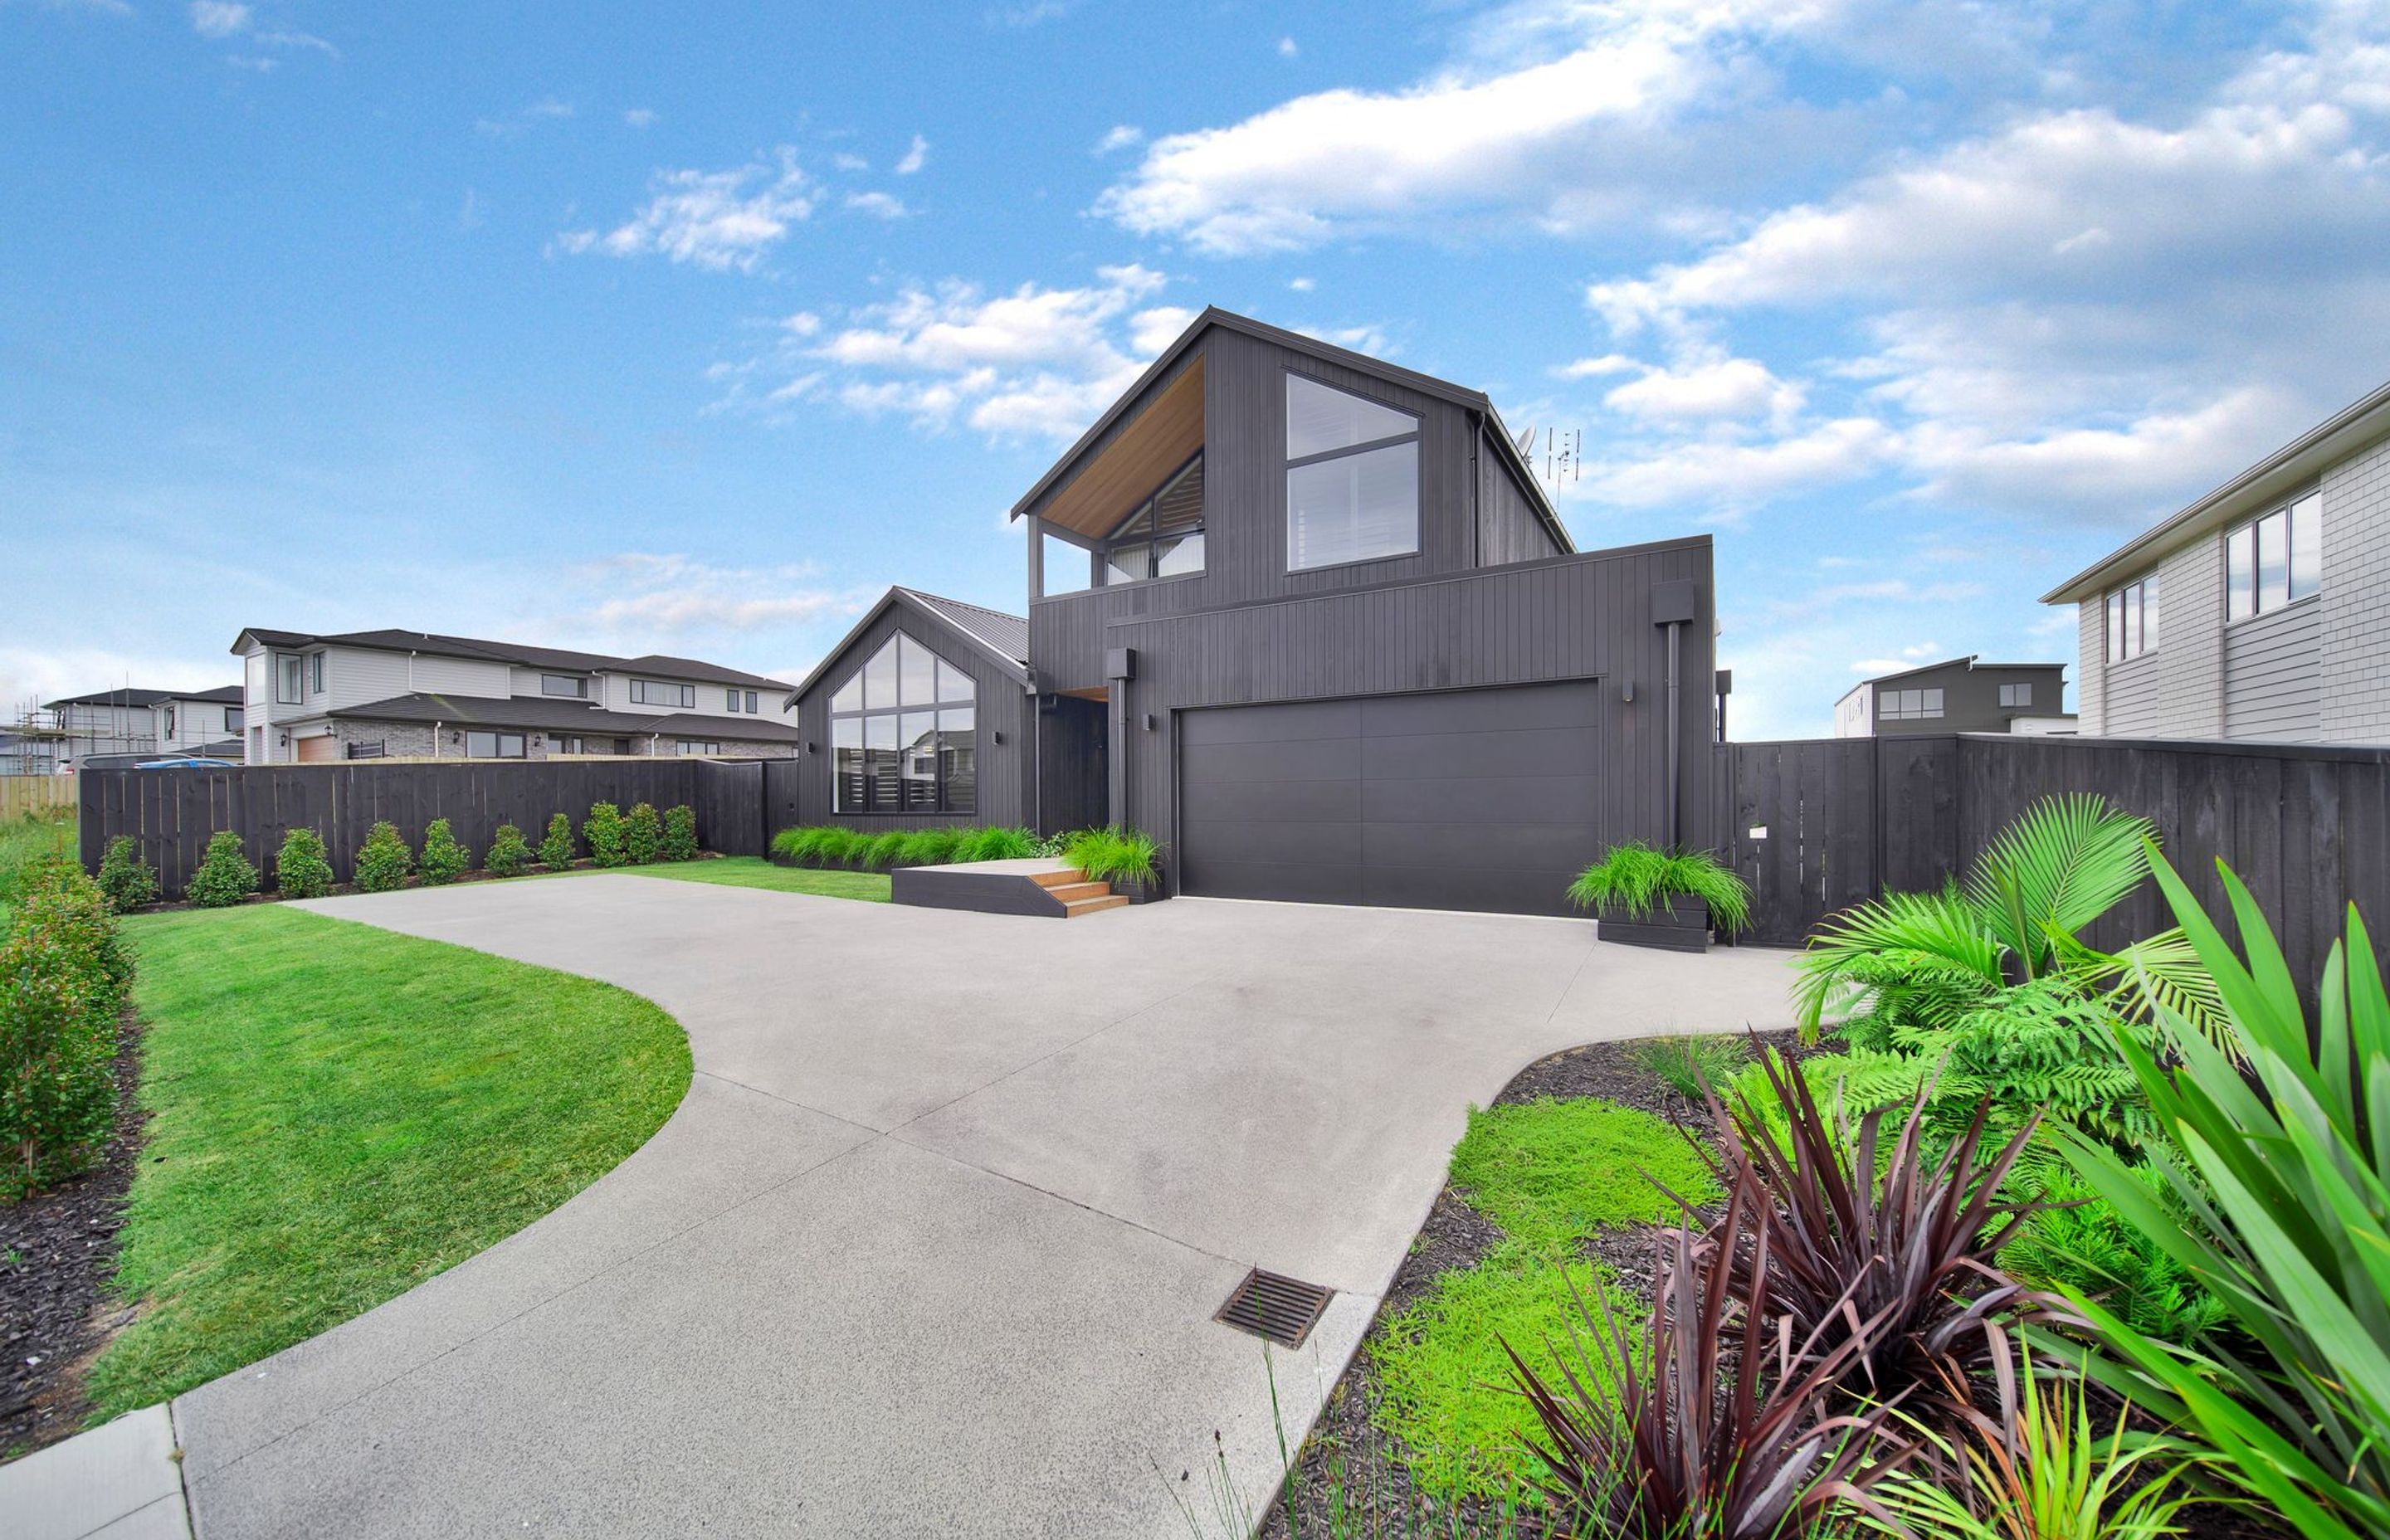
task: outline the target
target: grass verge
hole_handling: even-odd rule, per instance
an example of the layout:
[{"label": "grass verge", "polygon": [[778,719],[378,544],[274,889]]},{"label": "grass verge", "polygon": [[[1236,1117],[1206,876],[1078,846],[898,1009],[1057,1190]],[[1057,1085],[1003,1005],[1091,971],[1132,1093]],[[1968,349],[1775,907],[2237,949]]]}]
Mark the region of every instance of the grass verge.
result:
[{"label": "grass verge", "polygon": [[891,878],[885,873],[787,867],[755,857],[726,857],[715,859],[611,868],[612,873],[882,903],[891,901]]},{"label": "grass verge", "polygon": [[608,984],[276,905],[130,918],[125,927],[137,950],[136,1006],[147,1021],[141,1098],[151,1118],[122,1235],[117,1292],[141,1303],[141,1315],[96,1361],[89,1390],[101,1418],[154,1402],[259,1359],[360,1314],[487,1247],[551,1210],[629,1155],[668,1118],[688,1086],[691,1057],[680,1027],[654,1005]]},{"label": "grass verge", "polygon": [[34,866],[47,858],[68,853],[78,828],[75,817],[28,815],[0,820],[0,918],[11,908],[20,885]]}]

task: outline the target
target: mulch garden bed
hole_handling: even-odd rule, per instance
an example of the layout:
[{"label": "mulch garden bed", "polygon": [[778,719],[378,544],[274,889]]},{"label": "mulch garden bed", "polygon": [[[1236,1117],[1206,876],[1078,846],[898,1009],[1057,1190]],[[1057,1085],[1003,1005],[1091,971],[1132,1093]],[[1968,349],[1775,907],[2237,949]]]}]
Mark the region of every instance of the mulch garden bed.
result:
[{"label": "mulch garden bed", "polygon": [[[1466,1203],[1448,1184],[1439,1195],[1385,1296],[1358,1354],[1331,1395],[1259,1534],[1270,1540],[1343,1533],[1396,1535],[1421,1533],[1448,1536],[1529,1537],[1545,1533],[1532,1517],[1463,1507],[1457,1514],[1417,1492],[1394,1439],[1374,1427],[1369,1417],[1378,1396],[1370,1357],[1387,1321],[1400,1315],[1446,1272],[1477,1264],[1505,1238],[1500,1228]],[[1603,1042],[1564,1051],[1526,1066],[1493,1100],[1497,1106],[1549,1098],[1597,1097],[1696,1128],[1706,1124],[1696,1105],[1629,1059],[1630,1042]],[[1655,1287],[1663,1226],[1627,1226],[1606,1230],[1586,1249],[1612,1270],[1617,1293],[1648,1300]],[[1789,1032],[1759,1034],[1759,1041],[1797,1059],[1813,1052]],[[1341,1508],[1341,1527],[1330,1519]]]},{"label": "mulch garden bed", "polygon": [[117,1123],[105,1159],[78,1177],[0,1210],[0,1350],[6,1353],[5,1371],[0,1371],[0,1458],[12,1458],[76,1433],[90,1409],[84,1388],[85,1372],[102,1347],[133,1318],[133,1311],[109,1301],[105,1289],[113,1272],[125,1203],[142,1145],[144,1117],[137,1105],[140,1023],[129,1007],[119,1027]]}]

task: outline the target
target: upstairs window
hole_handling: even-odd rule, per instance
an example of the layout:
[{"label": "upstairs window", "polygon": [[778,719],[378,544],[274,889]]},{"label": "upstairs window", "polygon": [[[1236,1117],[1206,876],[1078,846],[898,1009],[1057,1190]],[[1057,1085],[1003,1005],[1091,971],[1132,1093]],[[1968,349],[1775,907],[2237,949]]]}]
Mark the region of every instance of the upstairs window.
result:
[{"label": "upstairs window", "polygon": [[1112,532],[1099,556],[1101,581],[1110,585],[1201,571],[1204,566],[1204,486],[1202,456],[1200,452]]},{"label": "upstairs window", "polygon": [[1291,571],[1330,567],[1417,553],[1420,545],[1418,499],[1420,418],[1413,414],[1290,373],[1287,378],[1287,466],[1288,564]]},{"label": "upstairs window", "polygon": [[976,758],[975,685],[971,677],[901,632],[884,643],[832,696],[831,721],[836,812],[844,813],[974,813]]},{"label": "upstairs window", "polygon": [[1889,688],[1878,691],[1880,721],[1906,721],[1937,719],[1945,715],[1945,690],[1939,687]]},{"label": "upstairs window", "polygon": [[298,654],[282,654],[276,657],[276,701],[279,704],[299,704],[303,698],[303,659]]},{"label": "upstairs window", "polygon": [[2319,592],[2322,521],[2319,491],[2232,529],[2226,537],[2227,622],[2241,621],[2279,609]]},{"label": "upstairs window", "polygon": [[238,733],[242,730],[244,719],[244,707],[225,707],[224,714],[224,730],[228,733]]},{"label": "upstairs window", "polygon": [[2111,593],[2106,597],[2106,660],[2114,664],[2139,657],[2156,648],[2159,632],[2159,584],[2155,573]]},{"label": "upstairs window", "polygon": [[162,708],[162,736],[169,738],[176,737],[176,708],[170,702]]},{"label": "upstairs window", "polygon": [[1998,688],[1998,703],[2003,708],[2017,708],[2029,707],[2032,703],[2032,687],[2030,683],[2002,684]]},{"label": "upstairs window", "polygon": [[690,710],[696,706],[696,687],[690,685],[633,678],[629,683],[629,699],[632,703]]},{"label": "upstairs window", "polygon": [[326,688],[326,652],[317,651],[309,655],[308,661],[309,685],[308,689],[310,694],[323,694]]},{"label": "upstairs window", "polygon": [[585,676],[566,674],[544,674],[540,676],[541,694],[547,696],[586,699],[588,693],[588,681]]},{"label": "upstairs window", "polygon": [[758,711],[758,692],[752,690],[726,689],[726,711],[731,713],[755,714]]}]

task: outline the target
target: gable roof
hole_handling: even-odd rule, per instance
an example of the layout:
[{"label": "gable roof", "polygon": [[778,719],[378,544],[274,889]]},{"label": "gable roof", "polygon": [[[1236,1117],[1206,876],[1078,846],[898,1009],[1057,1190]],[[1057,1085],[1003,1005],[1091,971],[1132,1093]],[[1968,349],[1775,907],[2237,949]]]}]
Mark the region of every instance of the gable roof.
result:
[{"label": "gable roof", "polygon": [[236,684],[199,691],[170,692],[171,699],[201,702],[231,704],[237,705],[244,702],[245,691],[241,685]]},{"label": "gable roof", "polygon": [[903,607],[926,618],[945,635],[961,642],[994,661],[1026,688],[1030,680],[1028,666],[1028,623],[1025,618],[893,584],[888,591],[785,697],[782,711],[791,710],[798,699],[815,687],[881,616],[893,607]]},{"label": "gable roof", "polygon": [[1156,383],[1167,378],[1199,338],[1214,328],[1231,330],[1362,373],[1483,415],[1491,429],[1489,437],[1563,552],[1574,552],[1575,545],[1489,398],[1482,392],[1214,306],[1208,306],[1089,428],[1013,507],[1008,518],[1018,519],[1075,472],[1081,460]]},{"label": "gable roof", "polygon": [[333,634],[312,634],[251,627],[242,630],[230,649],[241,653],[244,641],[251,640],[270,648],[338,645],[369,649],[421,653],[558,670],[654,674],[662,677],[786,690],[785,682],[691,659],[654,654],[627,657],[394,629],[385,629]]},{"label": "gable roof", "polygon": [[2046,604],[2079,603],[2141,573],[2192,541],[2224,528],[2311,481],[2329,468],[2390,432],[2390,383],[2385,383],[2045,594],[2039,601]]}]

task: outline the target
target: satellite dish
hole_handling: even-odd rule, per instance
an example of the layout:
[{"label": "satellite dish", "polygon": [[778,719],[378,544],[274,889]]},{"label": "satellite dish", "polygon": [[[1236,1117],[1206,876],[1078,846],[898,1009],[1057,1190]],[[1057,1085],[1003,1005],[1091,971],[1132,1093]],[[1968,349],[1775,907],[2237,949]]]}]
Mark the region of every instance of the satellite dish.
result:
[{"label": "satellite dish", "polygon": [[1516,443],[1519,452],[1523,457],[1532,453],[1536,430],[1531,425],[1521,432],[1517,437]]}]

